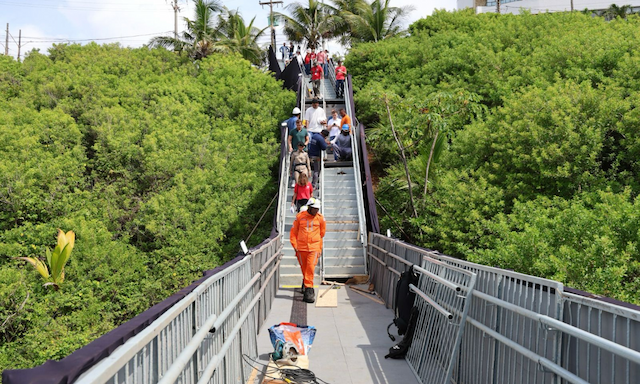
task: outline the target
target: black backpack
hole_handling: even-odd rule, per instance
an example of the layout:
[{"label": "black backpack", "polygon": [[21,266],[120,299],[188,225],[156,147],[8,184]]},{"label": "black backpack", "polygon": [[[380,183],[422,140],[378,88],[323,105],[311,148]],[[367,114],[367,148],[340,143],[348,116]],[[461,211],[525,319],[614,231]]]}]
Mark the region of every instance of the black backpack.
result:
[{"label": "black backpack", "polygon": [[384,358],[401,359],[405,357],[412,343],[413,336],[416,326],[419,312],[417,308],[413,307],[410,313],[411,313],[406,333],[401,341],[389,349],[389,353]]},{"label": "black backpack", "polygon": [[402,273],[396,285],[395,316],[392,323],[387,328],[388,335],[392,341],[395,341],[395,337],[390,333],[390,328],[394,323],[398,329],[398,335],[404,335],[407,331],[409,325],[415,298],[415,293],[411,292],[409,288],[410,283],[417,286],[419,277],[413,270],[413,266],[409,269]]}]

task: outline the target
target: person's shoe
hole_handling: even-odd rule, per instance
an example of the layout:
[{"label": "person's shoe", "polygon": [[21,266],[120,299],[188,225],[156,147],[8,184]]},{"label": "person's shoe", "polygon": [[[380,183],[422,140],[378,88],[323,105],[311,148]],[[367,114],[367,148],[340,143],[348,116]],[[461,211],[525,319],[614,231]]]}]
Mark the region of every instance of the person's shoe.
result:
[{"label": "person's shoe", "polygon": [[291,183],[290,187],[293,188],[295,187],[295,181],[294,179]]},{"label": "person's shoe", "polygon": [[304,293],[303,301],[307,303],[314,303],[315,301],[315,293],[313,288],[309,287],[306,287]]},{"label": "person's shoe", "polygon": [[304,294],[305,290],[304,282],[304,278],[301,284],[300,291],[300,292]]}]

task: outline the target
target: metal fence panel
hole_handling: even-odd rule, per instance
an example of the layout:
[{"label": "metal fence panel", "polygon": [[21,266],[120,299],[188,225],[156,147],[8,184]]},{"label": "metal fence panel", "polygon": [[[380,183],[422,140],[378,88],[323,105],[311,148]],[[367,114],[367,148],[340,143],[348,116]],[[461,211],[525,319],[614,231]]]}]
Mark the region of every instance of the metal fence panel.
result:
[{"label": "metal fence panel", "polygon": [[[243,363],[243,353],[257,358],[257,332],[267,315],[277,291],[278,277],[277,271],[282,252],[281,240],[278,236],[254,250],[241,261],[213,275],[149,326],[92,368],[78,379],[77,383],[156,383],[168,374],[175,374],[175,382],[189,384],[246,382],[251,373],[251,368]],[[210,378],[203,377],[207,369],[213,369]],[[195,353],[187,357],[190,342]],[[206,335],[200,339],[193,338],[199,332]],[[209,332],[210,324],[216,324],[214,332]]]},{"label": "metal fence panel", "polygon": [[[480,265],[460,260],[377,234],[370,234],[368,250],[371,280],[388,307],[393,308],[395,304],[395,285],[401,272],[418,262],[420,257],[429,257],[476,274],[474,297],[468,303],[468,325],[465,329],[452,380],[457,383],[547,383],[551,382],[636,383],[640,372],[640,312],[604,302],[564,292],[562,283],[505,270]],[[421,343],[426,336],[435,344],[453,340],[432,335],[419,335]],[[452,314],[460,310],[451,308]],[[607,340],[612,341],[615,345],[607,344]]]}]

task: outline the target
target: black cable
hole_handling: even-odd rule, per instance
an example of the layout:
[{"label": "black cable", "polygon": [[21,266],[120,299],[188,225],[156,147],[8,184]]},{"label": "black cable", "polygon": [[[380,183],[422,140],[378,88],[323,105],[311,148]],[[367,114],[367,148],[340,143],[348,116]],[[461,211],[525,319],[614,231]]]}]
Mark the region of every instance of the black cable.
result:
[{"label": "black cable", "polygon": [[[273,361],[277,368],[270,372],[265,372],[265,377],[276,379],[281,379],[294,384],[329,384],[329,383],[319,378],[310,370],[301,368],[284,368],[278,365],[277,361]],[[243,353],[243,360],[250,366],[255,369],[259,369],[256,366],[250,363],[251,362],[263,367],[269,367],[269,365],[258,361]],[[269,375],[277,371],[281,377],[274,377]]]}]

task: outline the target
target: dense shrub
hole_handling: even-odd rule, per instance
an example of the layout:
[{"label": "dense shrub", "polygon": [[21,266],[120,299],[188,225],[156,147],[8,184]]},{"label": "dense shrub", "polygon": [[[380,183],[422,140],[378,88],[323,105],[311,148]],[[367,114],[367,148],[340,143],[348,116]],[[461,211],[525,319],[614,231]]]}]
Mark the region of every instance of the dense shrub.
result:
[{"label": "dense shrub", "polygon": [[[470,260],[560,280],[565,284],[640,304],[637,292],[640,234],[638,230],[637,206],[640,146],[638,104],[639,99],[640,17],[635,16],[610,22],[576,13],[506,15],[480,14],[468,10],[457,12],[438,12],[411,25],[411,36],[354,47],[345,62],[353,75],[360,118],[369,128],[369,142],[384,173],[376,194],[386,213],[382,218],[382,228],[390,228],[413,242]],[[389,108],[408,159],[417,216],[410,204],[408,183],[383,101],[394,100]],[[440,151],[432,160],[427,176],[425,165],[432,146]],[[433,139],[445,135],[445,143]]]},{"label": "dense shrub", "polygon": [[[155,304],[217,265],[235,255],[239,240],[246,238],[277,190],[275,171],[278,150],[278,121],[287,116],[296,98],[269,75],[259,71],[238,56],[215,55],[197,63],[185,62],[168,50],[124,49],[117,45],[56,45],[47,56],[32,51],[23,63],[0,57],[0,212],[0,369],[32,367],[50,359],[61,358]],[[45,287],[32,266],[12,258],[23,256],[44,257],[44,250],[55,245],[56,227],[76,232],[76,246],[66,268],[66,278],[58,292]],[[252,245],[262,240],[271,228],[269,214],[251,239]]]}]

